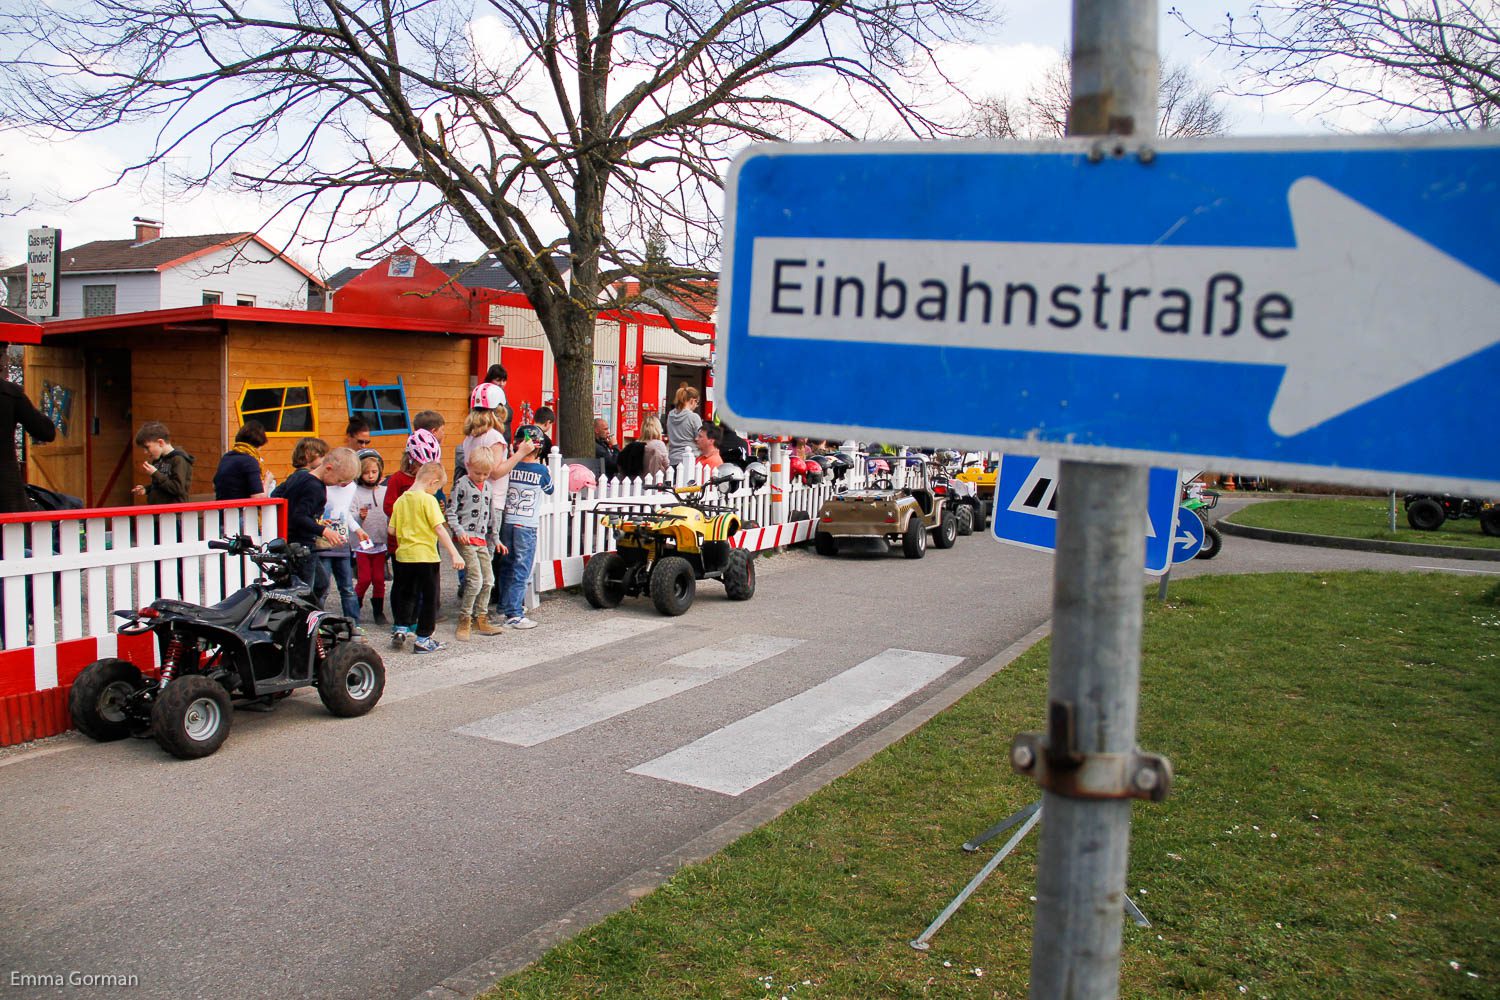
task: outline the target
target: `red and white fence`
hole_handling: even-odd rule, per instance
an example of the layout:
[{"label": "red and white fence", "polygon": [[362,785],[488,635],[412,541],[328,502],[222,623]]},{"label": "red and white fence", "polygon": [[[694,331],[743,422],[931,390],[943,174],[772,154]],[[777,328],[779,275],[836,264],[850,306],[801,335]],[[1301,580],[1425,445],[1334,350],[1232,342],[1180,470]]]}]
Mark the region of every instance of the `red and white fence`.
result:
[{"label": "red and white fence", "polygon": [[57,733],[69,728],[66,693],[82,668],[96,659],[117,655],[148,671],[157,666],[153,636],[117,636],[113,610],[143,607],[161,595],[210,605],[222,600],[252,580],[255,570],[245,559],[207,548],[207,541],[231,534],[248,534],[258,541],[283,534],[285,502],[276,499],[0,515],[0,711],[0,747]]},{"label": "red and white fence", "polygon": [[[114,610],[140,608],[161,596],[212,606],[248,583],[256,573],[249,561],[207,548],[208,541],[227,535],[246,533],[258,541],[284,534],[285,503],[279,499],[0,515],[0,747],[55,734],[68,729],[67,694],[79,671],[98,658],[119,656],[150,672],[158,664],[153,635],[118,636]],[[580,583],[586,561],[614,544],[595,507],[603,500],[628,500],[639,503],[670,503],[671,495],[648,488],[662,482],[709,483],[712,470],[694,463],[645,479],[606,479],[591,488],[570,494],[565,464],[556,452],[549,460],[556,491],[543,508],[528,606],[534,606],[540,593]],[[752,490],[747,484],[731,495],[711,493],[711,502],[734,508],[747,527],[734,539],[736,547],[762,551],[810,541],[818,508],[836,487],[828,482],[813,486],[791,481],[783,448],[773,446],[769,481]],[[842,486],[861,486],[860,472],[852,468]]]}]

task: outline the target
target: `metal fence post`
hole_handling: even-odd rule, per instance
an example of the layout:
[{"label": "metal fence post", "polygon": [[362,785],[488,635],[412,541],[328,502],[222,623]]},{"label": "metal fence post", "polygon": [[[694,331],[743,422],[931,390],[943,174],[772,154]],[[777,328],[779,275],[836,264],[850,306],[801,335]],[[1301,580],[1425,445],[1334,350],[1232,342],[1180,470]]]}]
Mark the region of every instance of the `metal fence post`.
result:
[{"label": "metal fence post", "polygon": [[[1139,685],[1147,472],[1144,468],[1065,461],[1061,466],[1047,729],[1044,752],[1057,768],[1096,754],[1127,754],[1134,751]],[[1030,986],[1032,998],[1112,998],[1117,996],[1129,839],[1131,798],[1084,799],[1048,789],[1044,794]],[[1158,69],[1156,0],[1073,0],[1071,136],[1155,135]]]}]

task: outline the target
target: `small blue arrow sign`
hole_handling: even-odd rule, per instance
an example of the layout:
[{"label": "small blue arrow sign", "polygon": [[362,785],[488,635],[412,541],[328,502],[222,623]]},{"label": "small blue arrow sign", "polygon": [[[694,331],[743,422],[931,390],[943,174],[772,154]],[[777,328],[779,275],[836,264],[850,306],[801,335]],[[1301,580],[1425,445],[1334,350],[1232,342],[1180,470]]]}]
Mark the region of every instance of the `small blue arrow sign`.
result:
[{"label": "small blue arrow sign", "polygon": [[[998,471],[992,526],[993,535],[997,540],[1040,551],[1055,551],[1056,543],[1059,473],[1058,460],[1004,454]],[[1145,572],[1160,576],[1169,568],[1179,489],[1179,475],[1177,469],[1151,468],[1148,482]]]},{"label": "small blue arrow sign", "polygon": [[1206,542],[1206,534],[1203,522],[1196,512],[1186,507],[1180,507],[1177,514],[1177,523],[1171,559],[1174,564],[1188,561],[1195,558]]},{"label": "small blue arrow sign", "polygon": [[[731,174],[719,375],[729,419],[760,431],[976,447],[1104,461],[1219,468],[1373,485],[1411,484],[1487,493],[1500,487],[1500,439],[1478,423],[1437,433],[1412,414],[1444,412],[1456,400],[1483,401],[1500,381],[1500,161],[1500,138],[1480,135],[1161,142],[1148,156],[1090,158],[1088,140],[1038,144],[841,144],[761,146],[742,155]],[[1171,400],[1213,401],[1214,420],[1164,420]],[[893,393],[918,405],[891,406]]]}]

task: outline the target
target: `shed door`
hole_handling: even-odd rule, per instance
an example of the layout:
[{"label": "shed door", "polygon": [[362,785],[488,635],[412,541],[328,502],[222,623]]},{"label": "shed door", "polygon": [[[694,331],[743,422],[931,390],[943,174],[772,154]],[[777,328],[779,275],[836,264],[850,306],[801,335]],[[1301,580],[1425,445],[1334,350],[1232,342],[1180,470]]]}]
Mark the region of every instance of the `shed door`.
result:
[{"label": "shed door", "polygon": [[31,345],[26,350],[24,383],[27,394],[38,408],[52,419],[57,428],[56,440],[47,444],[28,443],[28,478],[31,483],[87,501],[87,473],[86,460],[87,422],[83,353],[75,349]]}]

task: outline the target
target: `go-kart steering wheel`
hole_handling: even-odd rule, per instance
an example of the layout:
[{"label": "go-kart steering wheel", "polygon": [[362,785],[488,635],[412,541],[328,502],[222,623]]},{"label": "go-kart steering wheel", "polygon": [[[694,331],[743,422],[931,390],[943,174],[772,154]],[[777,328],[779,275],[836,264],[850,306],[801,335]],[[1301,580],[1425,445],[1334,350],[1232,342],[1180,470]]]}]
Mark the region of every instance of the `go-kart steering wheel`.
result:
[{"label": "go-kart steering wheel", "polygon": [[888,477],[880,477],[872,480],[873,487],[877,489],[894,489],[893,480]]}]

